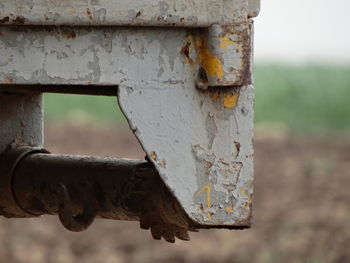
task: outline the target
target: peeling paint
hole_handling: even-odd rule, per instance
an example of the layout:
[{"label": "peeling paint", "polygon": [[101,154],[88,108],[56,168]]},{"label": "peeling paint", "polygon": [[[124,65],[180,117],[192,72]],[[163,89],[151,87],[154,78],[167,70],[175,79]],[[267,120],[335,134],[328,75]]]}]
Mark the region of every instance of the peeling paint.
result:
[{"label": "peeling paint", "polygon": [[[165,29],[161,28],[78,27],[73,32],[61,32],[57,28],[21,26],[23,27],[2,27],[1,31],[6,37],[0,37],[0,56],[5,63],[0,64],[0,82],[6,82],[6,78],[13,78],[17,84],[70,85],[118,85],[118,97],[120,105],[130,124],[131,128],[140,141],[142,146],[163,180],[193,221],[204,226],[248,227],[250,221],[251,201],[239,191],[243,189],[251,196],[253,175],[252,154],[253,96],[254,90],[251,85],[220,87],[211,87],[206,91],[195,89],[196,70],[199,70],[197,41],[207,34],[208,29],[188,28]],[[213,42],[207,41],[207,50],[201,55],[203,60],[208,55],[221,59],[220,54],[212,51],[225,51],[218,34]],[[221,63],[224,79],[214,75],[216,84],[242,70],[233,63]],[[50,21],[55,18],[55,9],[47,16]],[[198,191],[209,185],[211,189],[206,188],[200,195],[194,195]],[[230,57],[234,63],[242,63],[237,57]],[[95,20],[94,11],[98,8],[89,6],[92,15]],[[80,15],[86,18],[86,5]],[[144,18],[144,10],[137,18],[138,21]],[[236,41],[237,34],[232,34],[232,41]],[[227,52],[236,45],[227,45]],[[215,68],[209,58],[209,67]],[[249,53],[246,49],[246,58],[250,59]],[[226,207],[232,207],[232,212],[227,211]],[[107,7],[106,20],[110,14]],[[211,200],[206,199],[209,191]],[[168,13],[173,9],[171,4]],[[135,8],[135,16],[139,10]],[[230,71],[232,75],[225,75]]]},{"label": "peeling paint", "polygon": [[225,93],[224,96],[223,100],[224,106],[225,108],[230,109],[234,108],[237,104],[238,98],[239,98],[239,94],[237,93],[232,93],[234,94],[229,93]]},{"label": "peeling paint", "polygon": [[[207,2],[200,0],[152,0],[134,1],[112,1],[108,0],[74,1],[20,0],[19,1],[7,0],[2,0],[0,7],[1,19],[8,17],[12,14],[15,18],[21,16],[25,19],[25,23],[29,25],[67,25],[84,26],[88,25],[105,26],[137,26],[198,27],[208,27],[215,23],[231,23],[246,22],[249,10],[253,14],[253,5],[249,5],[250,9],[248,10],[248,0],[219,0]],[[15,22],[10,20],[11,24]]]},{"label": "peeling paint", "polygon": [[223,37],[221,37],[217,38],[221,41],[220,42],[219,46],[225,50],[226,51],[230,45],[234,45],[236,43],[229,38],[230,37],[225,36]]},{"label": "peeling paint", "polygon": [[208,40],[204,38],[204,39],[199,40],[201,39],[196,40],[196,46],[198,59],[200,64],[205,70],[207,74],[217,77],[222,77],[224,76],[223,67],[222,63],[218,56],[214,55],[213,54],[209,49],[207,43]]}]

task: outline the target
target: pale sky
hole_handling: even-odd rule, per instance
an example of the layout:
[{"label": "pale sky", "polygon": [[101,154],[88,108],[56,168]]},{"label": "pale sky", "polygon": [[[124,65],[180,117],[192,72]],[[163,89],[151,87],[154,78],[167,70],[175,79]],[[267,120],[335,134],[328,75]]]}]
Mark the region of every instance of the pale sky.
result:
[{"label": "pale sky", "polygon": [[255,57],[257,62],[261,61],[304,62],[341,63],[350,64],[350,0],[261,0],[261,11],[259,15],[255,20]]}]

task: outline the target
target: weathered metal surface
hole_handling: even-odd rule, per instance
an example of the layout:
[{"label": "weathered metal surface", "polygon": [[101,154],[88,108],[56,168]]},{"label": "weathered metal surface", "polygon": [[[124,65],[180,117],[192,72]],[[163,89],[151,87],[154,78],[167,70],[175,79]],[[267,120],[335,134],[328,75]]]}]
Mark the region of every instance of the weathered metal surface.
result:
[{"label": "weathered metal surface", "polygon": [[[9,150],[0,156],[0,185],[1,193],[0,203],[1,209],[0,214],[9,217],[32,217],[47,214],[58,214],[63,225],[71,231],[81,231],[87,228],[93,221],[95,217],[119,220],[135,220],[140,221],[140,226],[145,229],[151,229],[152,235],[157,239],[163,238],[170,242],[174,242],[176,237],[185,240],[189,239],[187,232],[197,227],[185,214],[181,207],[165,186],[154,167],[147,161],[123,159],[64,155],[58,155],[43,153],[39,150],[26,147]],[[7,193],[5,199],[3,193]]]},{"label": "weathered metal surface", "polygon": [[258,16],[260,11],[260,0],[248,0],[248,17],[251,18]]},{"label": "weathered metal surface", "polygon": [[246,22],[248,15],[254,5],[252,0],[217,0],[213,1],[193,0],[83,0],[63,0],[59,1],[53,0],[2,0],[0,3],[0,24],[25,25],[95,25],[134,26],[154,26],[207,27],[215,23],[229,23]]},{"label": "weathered metal surface", "polygon": [[187,35],[188,41],[187,47],[188,51],[187,60],[189,64],[195,67],[199,67],[197,70],[198,74],[197,87],[205,90],[209,87],[230,86],[241,86],[251,84],[251,77],[252,45],[251,41],[252,21],[246,23],[232,24],[223,26],[218,24],[213,25],[199,36],[197,34],[197,39],[191,35]]},{"label": "weathered metal surface", "polygon": [[[251,84],[251,58],[252,54],[251,31],[252,26],[250,22],[224,26],[214,25],[207,29],[170,29],[166,30],[156,29],[150,29],[84,28],[77,29],[64,27],[58,28],[11,28],[7,27],[0,29],[0,84],[4,84],[8,90],[13,84],[38,85],[43,85],[44,91],[51,91],[60,92],[60,87],[54,86],[48,87],[44,85],[100,85],[114,85],[130,82],[160,82],[164,83],[182,81],[184,77],[190,77],[189,81],[197,82],[197,86],[240,86]],[[94,92],[99,94],[98,87],[94,87]],[[67,91],[67,87],[62,87],[63,92]]]},{"label": "weathered metal surface", "polygon": [[[53,28],[5,27],[0,29],[0,83],[56,85],[119,85],[119,102],[134,132],[165,183],[177,199],[189,217],[200,225],[210,227],[249,227],[251,222],[251,205],[253,182],[253,159],[252,139],[254,90],[250,84],[250,78],[238,77],[244,80],[233,87],[217,87],[204,91],[195,88],[199,72],[190,62],[190,52],[185,52],[189,42],[189,37],[196,39],[203,37],[203,29],[170,28],[166,29],[146,28],[141,29],[119,28]],[[237,53],[244,54],[248,66],[251,62],[251,54],[242,49]],[[241,38],[247,43],[242,44],[242,48],[251,50],[246,46],[251,44],[250,39]],[[240,26],[236,30],[243,33],[248,27],[243,30]]]},{"label": "weathered metal surface", "polygon": [[[37,94],[31,95],[27,95],[12,93],[2,93],[0,90],[0,153],[4,151],[9,145],[21,145],[42,146],[43,141],[42,130],[42,96]],[[1,54],[0,56],[0,61],[2,61]]]},{"label": "weathered metal surface", "polygon": [[179,200],[187,213],[191,218],[200,224],[210,226],[250,226],[253,179],[253,151],[252,147],[253,125],[253,100],[254,94],[252,86],[244,86],[238,89],[232,88],[209,90],[205,92],[199,91],[186,83],[171,88],[161,87],[120,87],[119,100],[121,107],[129,121],[131,128],[137,136],[148,155],[153,161],[164,181]]}]

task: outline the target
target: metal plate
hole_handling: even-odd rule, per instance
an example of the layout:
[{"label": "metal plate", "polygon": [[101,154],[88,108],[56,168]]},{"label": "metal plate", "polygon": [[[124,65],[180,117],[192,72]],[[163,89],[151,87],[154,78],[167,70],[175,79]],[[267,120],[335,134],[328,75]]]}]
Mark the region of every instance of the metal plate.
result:
[{"label": "metal plate", "polygon": [[195,84],[196,74],[182,51],[188,40],[188,36],[200,34],[200,29],[166,29],[94,28],[57,28],[3,27],[0,30],[0,84],[89,85],[112,85],[119,86],[119,102],[132,128],[150,159],[156,166],[163,180],[179,201],[191,219],[202,225],[210,227],[246,227],[250,225],[253,178],[252,141],[254,87],[250,85],[237,88],[214,88],[204,91],[196,89]]},{"label": "metal plate", "polygon": [[5,24],[48,25],[86,25],[153,26],[207,27],[215,23],[232,23],[245,22],[248,17],[248,10],[252,8],[248,6],[248,0],[217,0],[213,1],[193,0],[83,0],[59,0],[2,0],[0,3],[0,23]]},{"label": "metal plate", "polygon": [[190,83],[180,83],[172,86],[165,86],[161,85],[132,87],[120,86],[119,101],[132,129],[140,141],[147,154],[155,164],[163,179],[181,203],[190,217],[197,222],[204,225],[214,225],[249,226],[250,222],[253,178],[253,151],[252,147],[253,123],[253,86],[246,86],[239,89],[232,88],[203,91],[195,89]]}]

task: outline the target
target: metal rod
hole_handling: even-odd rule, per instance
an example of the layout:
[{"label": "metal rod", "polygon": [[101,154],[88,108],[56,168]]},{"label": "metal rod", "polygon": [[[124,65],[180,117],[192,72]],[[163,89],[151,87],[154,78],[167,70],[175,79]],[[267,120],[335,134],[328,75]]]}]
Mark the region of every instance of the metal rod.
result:
[{"label": "metal rod", "polygon": [[5,84],[0,84],[0,92],[21,93],[54,93],[71,94],[90,95],[113,96],[117,96],[118,92],[118,86],[116,85],[94,86],[96,85],[36,85],[21,85],[13,84],[9,85]]},{"label": "metal rod", "polygon": [[[95,217],[119,220],[139,220],[141,228],[150,229],[154,238],[158,239],[162,237],[170,242],[174,242],[176,237],[185,240],[190,239],[186,230],[193,230],[190,221],[177,201],[165,186],[152,164],[144,160],[137,160],[52,154],[42,153],[38,150],[32,151],[25,148],[12,150],[0,156],[0,181],[7,182],[10,186],[0,182],[0,189],[10,190],[11,202],[7,202],[3,199],[0,204],[4,211],[17,211],[13,214],[0,212],[7,217],[22,217],[39,216],[45,214],[58,215],[63,225],[71,231],[81,231],[87,228],[93,221]],[[15,160],[11,165],[9,160]]]}]

